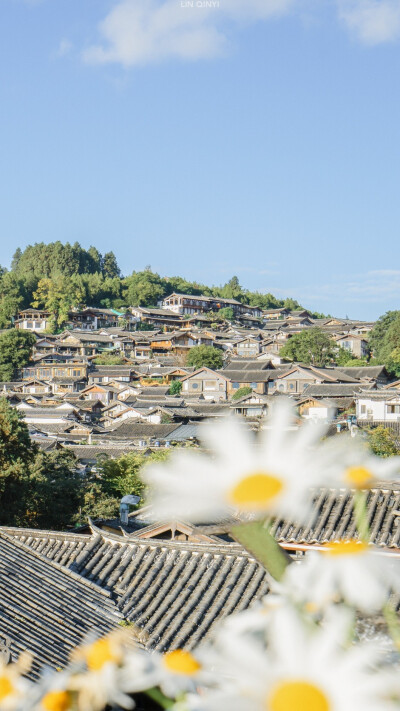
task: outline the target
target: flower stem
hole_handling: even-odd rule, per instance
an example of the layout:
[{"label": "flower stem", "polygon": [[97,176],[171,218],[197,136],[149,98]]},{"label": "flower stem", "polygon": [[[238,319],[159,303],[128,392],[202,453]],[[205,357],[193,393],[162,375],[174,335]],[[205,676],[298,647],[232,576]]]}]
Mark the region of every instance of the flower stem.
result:
[{"label": "flower stem", "polygon": [[290,557],[271,535],[267,527],[267,523],[260,521],[239,524],[232,527],[230,532],[234,539],[243,545],[263,566],[275,580],[281,580],[287,567],[292,561]]},{"label": "flower stem", "polygon": [[356,526],[361,540],[367,543],[370,543],[370,533],[368,517],[367,498],[367,493],[362,490],[356,490],[353,497],[354,505],[353,503]]},{"label": "flower stem", "polygon": [[144,693],[157,703],[164,709],[169,709],[173,707],[174,701],[163,694],[161,690],[156,687],[149,688]]},{"label": "flower stem", "polygon": [[395,608],[388,602],[384,605],[383,611],[384,615],[388,628],[390,634],[397,650],[400,650],[400,623],[397,616]]}]

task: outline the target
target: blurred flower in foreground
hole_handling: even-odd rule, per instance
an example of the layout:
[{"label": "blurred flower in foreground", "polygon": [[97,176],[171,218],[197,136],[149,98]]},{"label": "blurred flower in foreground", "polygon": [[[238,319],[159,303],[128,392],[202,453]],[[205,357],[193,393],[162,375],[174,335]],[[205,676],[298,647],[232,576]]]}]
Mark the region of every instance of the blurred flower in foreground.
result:
[{"label": "blurred flower in foreground", "polygon": [[400,470],[400,456],[384,458],[375,455],[371,453],[366,443],[358,442],[345,435],[339,438],[335,436],[324,442],[320,449],[321,463],[324,473],[325,485],[337,485],[351,489],[370,489],[380,481],[394,481],[399,478]]},{"label": "blurred flower in foreground", "polygon": [[162,654],[153,654],[152,658],[156,668],[157,680],[157,684],[166,695],[172,697],[178,696],[184,692],[195,691],[196,687],[202,683],[204,674],[202,666],[198,658],[188,651],[180,649],[176,649]]},{"label": "blurred flower in foreground", "polygon": [[348,632],[348,616],[337,613],[332,615],[323,627],[306,626],[294,611],[283,611],[274,613],[274,622],[268,630],[268,645],[266,650],[260,643],[247,637],[240,638],[235,633],[230,639],[225,635],[219,651],[225,659],[225,670],[221,662],[218,669],[219,688],[215,691],[209,691],[190,703],[190,708],[197,711],[219,711],[224,708],[233,711],[392,711],[396,707],[390,700],[391,691],[397,686],[396,673],[375,674],[371,671],[377,654],[370,645],[346,648],[342,646]]},{"label": "blurred flower in foreground", "polygon": [[357,540],[343,540],[326,544],[324,552],[312,551],[306,554],[304,561],[287,567],[282,583],[288,594],[293,599],[305,604],[310,603],[322,608],[341,598],[351,605],[366,613],[371,613],[380,610],[387,600],[391,591],[400,593],[400,561],[381,552],[372,546]]},{"label": "blurred flower in foreground", "polygon": [[0,711],[12,711],[17,708],[21,700],[29,691],[31,684],[21,676],[30,669],[31,660],[30,656],[26,654],[21,656],[16,663],[6,664],[0,663]]},{"label": "blurred flower in foreground", "polygon": [[260,516],[278,515],[302,521],[307,516],[310,500],[309,488],[321,482],[320,470],[314,457],[310,455],[310,448],[319,441],[322,431],[318,426],[306,424],[297,430],[293,430],[293,411],[289,402],[283,399],[275,405],[270,429],[261,432],[256,442],[243,423],[237,418],[227,418],[216,424],[205,425],[203,440],[205,447],[212,451],[213,457],[180,451],[173,455],[166,464],[152,465],[145,469],[143,477],[151,486],[150,500],[155,518],[162,519],[174,517],[198,521],[212,521],[235,512]]},{"label": "blurred flower in foreground", "polygon": [[[68,689],[77,693],[78,697],[77,703],[79,711],[98,711],[104,708],[107,704],[120,706],[129,710],[134,706],[134,702],[127,694],[137,690],[135,683],[135,676],[140,680],[139,685],[140,689],[147,688],[152,684],[145,684],[148,680],[144,671],[147,664],[147,656],[139,651],[131,653],[128,658],[127,650],[128,630],[119,630],[106,636],[84,644],[75,651],[72,657],[72,662],[79,665],[76,673],[72,673],[68,682]],[[128,675],[125,666],[125,659],[129,659]]]}]

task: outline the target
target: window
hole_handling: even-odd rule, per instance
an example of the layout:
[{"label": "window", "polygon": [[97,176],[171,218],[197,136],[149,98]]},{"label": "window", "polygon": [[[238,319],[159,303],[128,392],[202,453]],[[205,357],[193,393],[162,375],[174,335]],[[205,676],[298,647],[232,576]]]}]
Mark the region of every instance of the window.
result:
[{"label": "window", "polygon": [[387,405],[387,413],[390,414],[400,414],[400,405]]},{"label": "window", "polygon": [[72,373],[73,377],[77,377],[81,376],[81,371],[80,369],[78,370],[73,370]]},{"label": "window", "polygon": [[205,389],[216,389],[217,387],[217,381],[215,380],[208,380],[204,382]]},{"label": "window", "polygon": [[257,382],[251,382],[250,385],[251,388],[255,389],[257,386]]},{"label": "window", "polygon": [[366,405],[364,404],[360,406],[360,414],[366,414]]},{"label": "window", "polygon": [[232,388],[234,389],[238,389],[240,386],[241,385],[237,382],[233,382],[232,384]]},{"label": "window", "polygon": [[191,388],[194,389],[198,389],[199,387],[199,383],[193,382],[195,383],[191,383]]}]

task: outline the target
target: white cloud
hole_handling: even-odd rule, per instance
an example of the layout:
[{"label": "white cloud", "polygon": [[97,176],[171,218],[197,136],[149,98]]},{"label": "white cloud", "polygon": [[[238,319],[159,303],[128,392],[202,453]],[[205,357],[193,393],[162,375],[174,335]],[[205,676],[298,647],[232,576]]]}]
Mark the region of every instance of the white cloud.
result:
[{"label": "white cloud", "polygon": [[63,57],[70,53],[73,48],[73,44],[68,40],[67,39],[63,39],[62,41],[61,39],[57,52],[58,57]]},{"label": "white cloud", "polygon": [[224,53],[227,45],[227,24],[249,22],[277,17],[288,12],[299,0],[120,0],[99,25],[100,43],[89,46],[83,53],[83,57],[86,62],[94,64],[119,63],[126,67],[155,62],[170,58],[189,60],[213,58]]},{"label": "white cloud", "polygon": [[337,0],[339,17],[353,34],[362,42],[369,45],[374,45],[396,41],[400,36],[400,0]]}]

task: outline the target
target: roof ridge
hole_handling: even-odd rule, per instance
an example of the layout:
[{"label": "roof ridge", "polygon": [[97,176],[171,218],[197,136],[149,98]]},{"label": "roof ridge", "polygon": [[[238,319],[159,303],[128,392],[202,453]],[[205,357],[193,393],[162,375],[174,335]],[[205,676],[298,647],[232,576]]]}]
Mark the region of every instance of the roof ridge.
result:
[{"label": "roof ridge", "polygon": [[113,600],[111,592],[104,589],[87,579],[65,566],[49,558],[28,546],[16,538],[14,538],[3,531],[0,531],[0,541],[2,538],[7,541],[50,566],[59,570],[75,580],[83,583],[86,587],[100,591],[103,596]]}]

